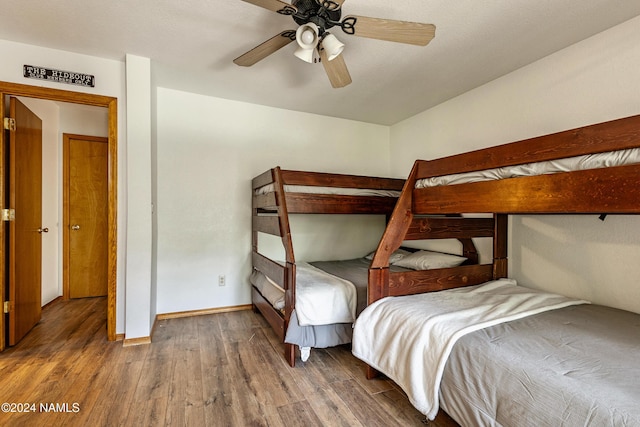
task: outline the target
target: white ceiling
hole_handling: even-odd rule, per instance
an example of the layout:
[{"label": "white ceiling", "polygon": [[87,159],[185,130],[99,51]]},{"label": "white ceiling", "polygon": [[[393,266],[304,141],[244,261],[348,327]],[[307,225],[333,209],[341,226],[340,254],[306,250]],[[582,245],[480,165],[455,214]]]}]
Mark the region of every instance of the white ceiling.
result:
[{"label": "white ceiling", "polygon": [[[292,19],[239,0],[108,0],[0,0],[0,39],[8,40],[120,60],[128,53],[151,58],[155,81],[159,86],[276,107],[387,125],[393,124],[640,14],[640,0],[428,0],[345,0],[342,17],[350,14],[436,24],[436,37],[427,47],[419,47],[356,37],[334,29],[333,33],[347,45],[343,54],[354,83],[342,89],[332,89],[321,64],[306,64],[293,56],[293,43],[250,68],[240,67],[232,63],[233,59],[285,29],[297,29]],[[55,68],[57,64],[37,64]]]}]

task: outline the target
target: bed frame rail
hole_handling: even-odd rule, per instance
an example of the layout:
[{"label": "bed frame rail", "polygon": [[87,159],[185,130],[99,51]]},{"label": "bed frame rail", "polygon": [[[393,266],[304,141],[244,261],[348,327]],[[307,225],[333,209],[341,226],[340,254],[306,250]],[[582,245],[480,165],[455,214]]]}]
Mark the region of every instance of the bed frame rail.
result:
[{"label": "bed frame rail", "polygon": [[290,213],[299,214],[311,214],[315,213],[330,214],[359,214],[363,215],[380,214],[380,215],[387,214],[392,211],[395,205],[396,199],[389,197],[367,196],[332,195],[292,193],[286,193],[287,205]]},{"label": "bed frame rail", "polygon": [[459,239],[465,239],[475,237],[492,237],[494,232],[494,218],[474,218],[452,217],[422,217],[418,216],[413,218],[404,237],[405,240],[444,239],[456,238]]},{"label": "bed frame rail", "polygon": [[392,272],[387,268],[369,270],[369,282],[368,305],[386,296],[396,296],[409,295],[455,288],[483,283],[490,280],[494,277],[494,269],[492,264],[474,265],[465,265],[452,268],[428,270],[401,272]]},{"label": "bed frame rail", "polygon": [[253,267],[263,273],[285,290],[287,287],[286,278],[287,276],[286,267],[254,251],[252,254],[252,259]]},{"label": "bed frame rail", "polygon": [[354,188],[384,190],[403,190],[404,179],[383,178],[351,175],[313,172],[306,172],[287,170],[280,170],[283,184],[288,185],[297,185],[314,186],[331,187]]},{"label": "bed frame rail", "polygon": [[588,170],[527,177],[521,177],[492,181],[416,189],[414,195],[414,212],[427,212],[444,214],[454,212],[492,212],[510,214],[588,214],[625,214],[638,213],[640,196],[640,165],[629,165]]}]

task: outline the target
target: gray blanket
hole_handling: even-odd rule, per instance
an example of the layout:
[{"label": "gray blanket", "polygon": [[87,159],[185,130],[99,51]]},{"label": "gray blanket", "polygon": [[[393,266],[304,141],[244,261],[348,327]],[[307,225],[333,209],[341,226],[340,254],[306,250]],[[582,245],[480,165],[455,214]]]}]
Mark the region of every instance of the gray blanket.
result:
[{"label": "gray blanket", "polygon": [[640,315],[597,305],[579,305],[555,310],[491,327],[464,336],[454,346],[445,369],[440,390],[442,408],[464,426],[640,426]]},{"label": "gray blanket", "polygon": [[[368,271],[371,261],[365,258],[354,259],[339,261],[323,261],[309,263],[314,266],[323,270],[329,273],[347,280],[351,282],[356,286],[358,304],[357,302],[356,316],[360,314],[367,304]],[[391,265],[390,271],[409,271],[408,269]]]}]

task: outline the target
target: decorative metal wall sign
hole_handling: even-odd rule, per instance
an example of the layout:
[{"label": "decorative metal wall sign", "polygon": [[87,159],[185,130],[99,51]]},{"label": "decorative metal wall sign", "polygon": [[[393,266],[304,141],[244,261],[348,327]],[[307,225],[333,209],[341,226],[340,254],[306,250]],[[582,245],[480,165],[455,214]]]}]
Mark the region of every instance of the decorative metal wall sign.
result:
[{"label": "decorative metal wall sign", "polygon": [[91,87],[95,87],[95,76],[87,74],[67,71],[52,69],[37,66],[27,65],[23,65],[23,74],[25,78],[29,78],[52,81],[69,84]]}]

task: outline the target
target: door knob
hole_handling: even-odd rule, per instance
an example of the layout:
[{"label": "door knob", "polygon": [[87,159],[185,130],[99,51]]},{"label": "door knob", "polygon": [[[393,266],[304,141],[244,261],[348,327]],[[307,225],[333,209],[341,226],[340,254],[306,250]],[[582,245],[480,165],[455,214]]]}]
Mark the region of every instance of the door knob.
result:
[{"label": "door knob", "polygon": [[81,227],[77,224],[73,225],[71,227],[72,230],[79,230],[80,228]]},{"label": "door knob", "polygon": [[45,227],[46,228],[42,228],[42,227],[37,229],[38,233],[42,234],[43,233],[48,233],[49,229]]}]

